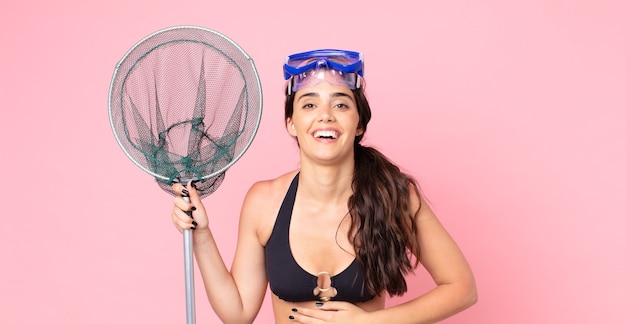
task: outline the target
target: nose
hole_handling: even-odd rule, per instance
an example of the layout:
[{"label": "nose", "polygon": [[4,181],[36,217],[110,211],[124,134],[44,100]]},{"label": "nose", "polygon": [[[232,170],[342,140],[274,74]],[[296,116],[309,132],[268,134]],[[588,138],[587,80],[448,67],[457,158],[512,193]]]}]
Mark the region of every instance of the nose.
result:
[{"label": "nose", "polygon": [[319,119],[320,122],[326,122],[335,121],[333,111],[330,105],[331,104],[325,104],[320,107],[319,112],[320,112]]}]

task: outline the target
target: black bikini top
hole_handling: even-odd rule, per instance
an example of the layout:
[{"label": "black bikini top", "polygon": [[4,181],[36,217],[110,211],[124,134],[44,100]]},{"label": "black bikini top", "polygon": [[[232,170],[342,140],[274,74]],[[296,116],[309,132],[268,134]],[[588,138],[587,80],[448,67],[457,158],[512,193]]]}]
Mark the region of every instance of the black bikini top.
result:
[{"label": "black bikini top", "polygon": [[364,288],[363,270],[355,259],[347,268],[338,274],[334,275],[327,273],[322,273],[314,275],[301,268],[294,258],[290,248],[289,235],[290,222],[298,185],[299,173],[293,179],[279,211],[272,233],[265,247],[266,271],[271,291],[281,299],[292,302],[315,301],[319,300],[326,301],[330,300],[345,301],[354,303],[368,301],[375,297]]}]

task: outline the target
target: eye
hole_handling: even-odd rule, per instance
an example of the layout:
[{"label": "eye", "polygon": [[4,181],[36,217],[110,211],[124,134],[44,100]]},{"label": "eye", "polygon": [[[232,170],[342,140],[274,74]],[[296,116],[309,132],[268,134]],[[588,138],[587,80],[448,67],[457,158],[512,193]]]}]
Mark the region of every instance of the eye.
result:
[{"label": "eye", "polygon": [[311,103],[306,103],[302,105],[302,108],[305,109],[310,109],[314,107],[315,106]]},{"label": "eye", "polygon": [[336,108],[341,109],[343,110],[348,109],[351,107],[348,104],[344,103],[337,103],[333,106]]}]

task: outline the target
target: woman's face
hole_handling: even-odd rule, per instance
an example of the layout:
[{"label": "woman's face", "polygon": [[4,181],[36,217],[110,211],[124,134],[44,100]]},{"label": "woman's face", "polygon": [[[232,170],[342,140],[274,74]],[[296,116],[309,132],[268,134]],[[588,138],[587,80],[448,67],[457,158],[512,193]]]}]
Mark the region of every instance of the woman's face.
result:
[{"label": "woman's face", "polygon": [[354,94],[349,88],[334,82],[320,82],[311,86],[303,88],[295,93],[292,116],[287,119],[287,129],[292,136],[296,137],[302,153],[316,159],[326,161],[339,159],[347,157],[352,157],[355,137],[363,133],[359,126],[359,116]]}]

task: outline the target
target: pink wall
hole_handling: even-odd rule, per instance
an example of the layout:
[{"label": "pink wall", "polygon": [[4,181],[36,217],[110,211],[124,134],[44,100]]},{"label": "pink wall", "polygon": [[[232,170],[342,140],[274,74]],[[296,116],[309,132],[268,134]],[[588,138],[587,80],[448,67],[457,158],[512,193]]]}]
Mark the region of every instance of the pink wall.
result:
[{"label": "pink wall", "polygon": [[[262,126],[250,150],[229,172],[221,189],[204,200],[214,214],[212,223],[224,257],[230,264],[235,242],[238,210],[245,191],[254,180],[272,177],[297,165],[297,148],[282,127],[283,84],[280,64],[287,53],[322,47],[339,47],[365,52],[368,93],[375,113],[366,142],[381,149],[419,179],[436,212],[464,250],[475,271],[481,299],[476,306],[444,323],[626,323],[623,305],[626,298],[625,254],[626,166],[626,5],[620,1],[384,1],[343,2],[320,0],[313,3],[273,0],[261,1],[110,1],[88,4],[84,1],[10,1],[0,9],[0,86],[3,187],[0,233],[0,323],[180,323],[185,320],[182,239],[169,220],[171,198],[121,152],[110,130],[107,112],[108,89],[115,64],[136,41],[157,30],[174,25],[192,24],[214,29],[232,38],[254,58],[262,80],[265,102]],[[197,280],[198,323],[217,323]],[[421,269],[410,281],[415,287],[408,297],[413,297],[433,285]],[[256,323],[272,323],[270,304],[265,304]]]}]

